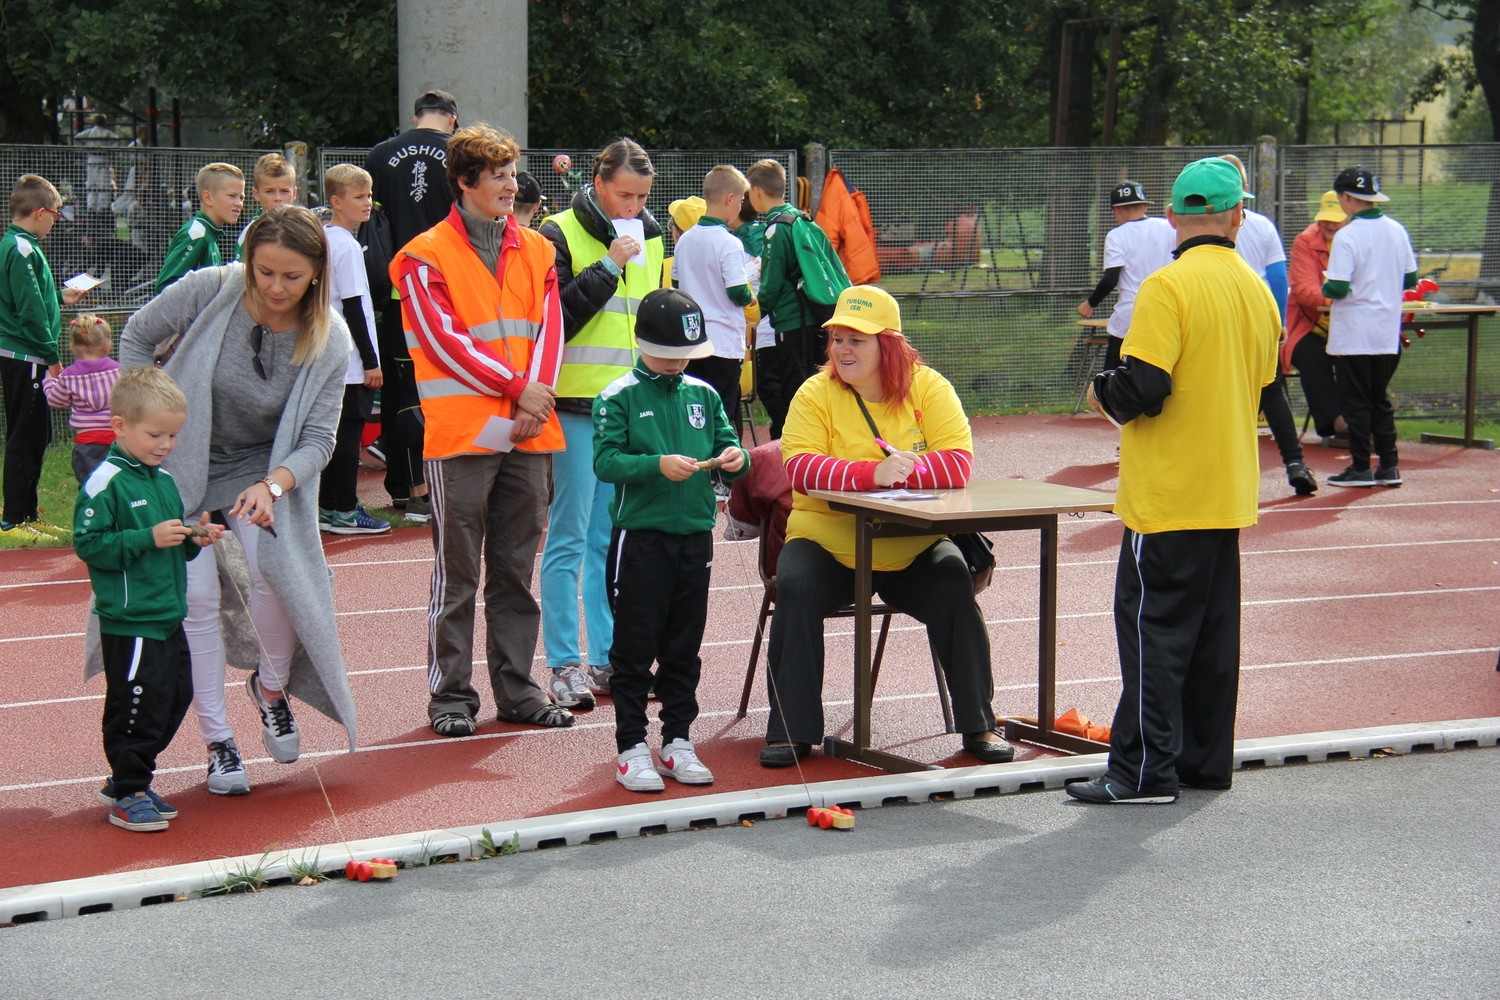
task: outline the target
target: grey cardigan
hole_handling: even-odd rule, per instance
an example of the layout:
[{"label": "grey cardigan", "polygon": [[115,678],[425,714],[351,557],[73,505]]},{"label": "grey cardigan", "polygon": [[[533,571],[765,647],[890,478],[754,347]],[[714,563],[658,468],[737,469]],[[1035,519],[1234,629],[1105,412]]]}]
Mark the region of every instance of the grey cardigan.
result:
[{"label": "grey cardigan", "polygon": [[[176,479],[187,513],[195,519],[205,492],[212,430],[212,376],[228,326],[246,285],[243,264],[191,271],[142,308],[127,323],[120,342],[121,367],[152,365],[155,348],[189,324],[166,368],[188,397],[189,412],[176,448],[163,466]],[[332,593],[332,572],[325,561],[317,524],[318,475],[298,483],[277,506],[276,536],[258,539],[261,570],[291,619],[298,637],[288,691],[345,727],[352,752],[356,743],[356,716],[337,633]],[[331,452],[342,402],[350,337],[344,319],[335,310],[328,342],[322,353],[304,364],[296,379],[273,441],[269,474],[300,446],[319,445],[324,451],[320,469]],[[260,647],[248,618],[249,574],[240,545],[228,533],[216,547],[221,581],[221,622],[228,664],[247,670],[257,669]],[[86,677],[103,669],[97,641],[97,622],[90,619]]]}]

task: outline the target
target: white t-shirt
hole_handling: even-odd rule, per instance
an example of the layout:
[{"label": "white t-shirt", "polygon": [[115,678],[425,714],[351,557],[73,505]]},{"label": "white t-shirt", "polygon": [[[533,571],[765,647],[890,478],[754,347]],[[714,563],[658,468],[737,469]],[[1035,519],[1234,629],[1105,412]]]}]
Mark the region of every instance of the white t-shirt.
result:
[{"label": "white t-shirt", "polygon": [[702,310],[716,357],[743,359],[745,352],[745,309],[731,300],[726,292],[729,287],[749,284],[743,246],[724,224],[705,219],[685,232],[676,244],[673,268],[674,278],[679,289],[691,296]]},{"label": "white t-shirt", "polygon": [[1325,277],[1330,281],[1349,281],[1350,291],[1346,297],[1332,300],[1327,349],[1328,355],[1377,355],[1398,353],[1405,275],[1418,269],[1408,233],[1401,224],[1383,214],[1372,218],[1356,215],[1334,236]]},{"label": "white t-shirt", "polygon": [[1235,239],[1236,250],[1258,275],[1264,277],[1267,270],[1273,264],[1288,260],[1280,236],[1272,222],[1265,216],[1247,209],[1244,212],[1244,222]]},{"label": "white t-shirt", "polygon": [[1106,328],[1109,335],[1123,339],[1129,328],[1136,294],[1141,282],[1154,271],[1172,262],[1172,253],[1178,243],[1176,231],[1165,218],[1147,217],[1117,226],[1108,233],[1105,241],[1104,268],[1122,267],[1116,288],[1118,295]]},{"label": "white t-shirt", "polygon": [[[775,334],[768,315],[763,312],[755,330],[755,340],[754,345],[757,350],[775,346]],[[746,272],[752,291],[758,295],[761,284],[761,258],[746,256]]]},{"label": "white t-shirt", "polygon": [[[364,249],[350,231],[335,225],[324,225],[329,248],[328,274],[330,306],[338,310],[343,300],[359,296],[372,344],[378,360],[378,346],[375,342],[375,323],[373,307],[363,255]],[[347,385],[364,383],[365,370],[357,348],[351,345],[345,381]]]}]

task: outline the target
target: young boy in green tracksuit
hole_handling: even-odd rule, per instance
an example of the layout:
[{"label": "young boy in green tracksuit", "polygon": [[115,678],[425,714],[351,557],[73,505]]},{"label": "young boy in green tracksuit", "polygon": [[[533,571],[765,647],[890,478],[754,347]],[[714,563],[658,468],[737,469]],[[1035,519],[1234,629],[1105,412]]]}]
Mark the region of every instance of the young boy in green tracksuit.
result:
[{"label": "young boy in green tracksuit", "polygon": [[[713,773],[702,764],[688,735],[698,712],[696,693],[701,667],[699,651],[705,626],[717,507],[709,472],[717,468],[725,480],[739,479],[750,467],[717,393],[708,383],[683,373],[688,360],[713,353],[702,311],[688,294],[671,288],[650,291],[640,302],[634,331],[641,354],[633,370],[607,386],[594,402],[594,471],[599,481],[615,483],[606,584],[616,623],[610,657],[618,755],[616,778],[627,790],[662,792],[664,773],[684,784],[712,784]],[[658,771],[645,740],[647,695],[653,686],[652,664],[659,664],[653,687],[661,703],[661,766]]]},{"label": "young boy in green tracksuit", "polygon": [[153,289],[158,293],[190,271],[207,267],[218,267],[222,262],[219,239],[225,229],[237,221],[243,208],[245,187],[243,171],[231,164],[218,162],[205,165],[197,172],[195,183],[202,208],[173,236]]},{"label": "young boy in green tracksuit", "polygon": [[164,831],[178,812],[151,789],[157,755],[169,745],[193,697],[190,656],[182,623],[186,613],[186,562],[222,535],[223,526],[211,525],[205,512],[197,528],[183,523],[184,506],[172,476],[158,468],[174,448],[186,416],[187,399],[170,376],[158,369],[143,366],[120,374],[111,399],[111,426],[117,436],[106,460],[89,475],[80,491],[75,512],[74,551],[88,567],[99,624],[106,685],[102,732],[112,776],[98,794],[112,824],[134,832]]}]

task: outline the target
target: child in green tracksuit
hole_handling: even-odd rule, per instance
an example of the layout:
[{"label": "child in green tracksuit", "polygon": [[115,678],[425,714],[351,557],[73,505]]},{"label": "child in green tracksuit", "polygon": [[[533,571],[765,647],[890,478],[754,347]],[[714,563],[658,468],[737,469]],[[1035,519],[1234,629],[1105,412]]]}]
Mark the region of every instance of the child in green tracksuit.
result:
[{"label": "child in green tracksuit", "polygon": [[153,289],[158,293],[190,271],[202,268],[221,266],[221,252],[218,241],[225,228],[234,224],[241,214],[244,200],[244,175],[240,169],[231,164],[215,162],[200,168],[195,177],[201,208],[174,236],[170,244]]},{"label": "child in green tracksuit", "polygon": [[111,425],[117,437],[105,461],[89,475],[80,491],[75,512],[74,551],[88,566],[98,620],[107,687],[103,715],[103,744],[112,775],[97,797],[110,806],[108,821],[135,833],[165,830],[178,811],[150,789],[157,756],[170,743],[193,697],[190,656],[182,623],[186,615],[186,562],[222,534],[223,527],[211,524],[206,512],[197,528],[183,524],[184,505],[172,476],[158,467],[173,450],[187,413],[187,399],[167,373],[154,368],[134,368],[123,373],[115,384],[111,402]]},{"label": "child in green tracksuit", "polygon": [[[701,763],[687,735],[698,713],[696,693],[701,667],[699,651],[705,626],[717,507],[709,472],[716,468],[727,482],[745,474],[750,466],[716,392],[705,382],[683,373],[688,360],[713,353],[701,310],[688,294],[671,288],[651,291],[639,303],[635,333],[641,355],[633,370],[607,386],[594,402],[594,471],[599,481],[615,483],[606,584],[616,623],[610,656],[618,757],[616,779],[628,790],[654,793],[664,790],[663,772],[686,784],[712,784],[713,773]],[[652,663],[659,664],[653,685],[661,704],[661,769],[656,768],[646,742],[646,697],[653,686]]]}]

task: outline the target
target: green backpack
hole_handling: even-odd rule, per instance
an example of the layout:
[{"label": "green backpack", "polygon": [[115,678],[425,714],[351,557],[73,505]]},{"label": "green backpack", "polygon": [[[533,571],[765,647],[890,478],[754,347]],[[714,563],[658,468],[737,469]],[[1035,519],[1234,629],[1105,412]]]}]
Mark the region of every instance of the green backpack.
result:
[{"label": "green backpack", "polygon": [[781,223],[789,225],[801,277],[797,283],[798,294],[819,325],[832,318],[839,294],[851,284],[844,267],[831,245],[825,232],[804,212],[784,208],[766,218],[767,238],[771,226]]}]

